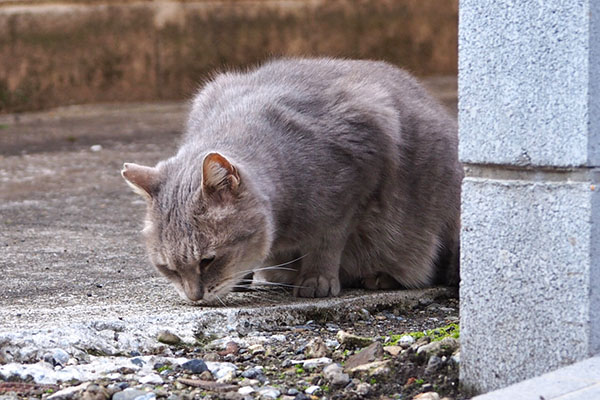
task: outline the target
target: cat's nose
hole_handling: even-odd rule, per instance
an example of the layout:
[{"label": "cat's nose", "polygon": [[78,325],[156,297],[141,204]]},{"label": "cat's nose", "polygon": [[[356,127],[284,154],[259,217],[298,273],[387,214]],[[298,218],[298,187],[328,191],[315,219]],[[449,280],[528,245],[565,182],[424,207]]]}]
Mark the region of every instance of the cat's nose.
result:
[{"label": "cat's nose", "polygon": [[184,291],[186,295],[187,298],[191,301],[197,301],[202,299],[204,295],[204,289],[202,284],[197,282],[184,282]]}]

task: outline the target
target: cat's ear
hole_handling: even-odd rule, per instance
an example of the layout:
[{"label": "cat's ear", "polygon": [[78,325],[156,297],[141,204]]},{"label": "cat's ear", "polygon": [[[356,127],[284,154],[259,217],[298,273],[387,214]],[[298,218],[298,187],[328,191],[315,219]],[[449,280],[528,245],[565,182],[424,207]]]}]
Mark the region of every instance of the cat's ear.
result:
[{"label": "cat's ear", "polygon": [[225,157],[218,153],[212,152],[205,156],[203,163],[203,171],[202,187],[205,192],[210,193],[218,192],[223,190],[236,191],[240,183],[240,177],[236,167],[231,164]]},{"label": "cat's ear", "polygon": [[131,163],[124,163],[121,175],[137,194],[149,199],[157,192],[160,182],[159,172],[156,168],[152,167],[143,166]]}]

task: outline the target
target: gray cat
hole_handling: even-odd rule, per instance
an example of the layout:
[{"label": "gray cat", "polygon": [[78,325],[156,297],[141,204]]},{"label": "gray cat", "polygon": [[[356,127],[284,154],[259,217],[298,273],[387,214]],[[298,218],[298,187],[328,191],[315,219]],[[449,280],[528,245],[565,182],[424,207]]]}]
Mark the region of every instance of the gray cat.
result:
[{"label": "gray cat", "polygon": [[194,99],[183,141],[177,154],[153,167],[125,164],[122,174],[135,191],[147,199],[147,217],[143,232],[152,264],[173,283],[181,295],[188,299],[213,301],[235,288],[254,270],[255,278],[294,285],[294,295],[304,297],[336,296],[342,287],[364,287],[369,289],[416,288],[438,283],[458,284],[458,262],[461,166],[457,158],[457,128],[455,120],[409,74],[383,62],[324,59],[285,59],[270,62],[245,74],[231,72],[218,75],[201,90]]}]

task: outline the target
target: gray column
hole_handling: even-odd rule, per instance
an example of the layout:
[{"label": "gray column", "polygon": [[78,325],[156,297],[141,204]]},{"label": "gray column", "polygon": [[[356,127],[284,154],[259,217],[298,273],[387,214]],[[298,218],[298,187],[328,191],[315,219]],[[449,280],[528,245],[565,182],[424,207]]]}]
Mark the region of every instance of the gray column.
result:
[{"label": "gray column", "polygon": [[600,0],[461,0],[459,31],[459,107],[460,157],[467,171],[463,184],[461,248],[461,380],[466,389],[484,392],[544,373],[600,352],[600,173],[596,169],[600,164]]}]

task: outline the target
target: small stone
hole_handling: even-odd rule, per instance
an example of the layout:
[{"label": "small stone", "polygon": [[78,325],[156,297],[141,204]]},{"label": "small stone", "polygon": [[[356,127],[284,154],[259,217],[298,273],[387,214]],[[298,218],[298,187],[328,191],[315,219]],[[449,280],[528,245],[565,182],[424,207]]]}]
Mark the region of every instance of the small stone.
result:
[{"label": "small stone", "polygon": [[248,347],[249,351],[253,354],[252,355],[264,354],[265,352],[265,348],[260,344],[255,344]]},{"label": "small stone", "polygon": [[403,335],[398,341],[398,345],[402,347],[403,348],[407,348],[411,346],[415,341],[415,340],[412,336],[408,335]]},{"label": "small stone", "polygon": [[348,348],[361,348],[367,346],[374,341],[370,338],[362,337],[340,330],[336,335],[337,340]]},{"label": "small stone", "polygon": [[418,348],[417,354],[424,354],[428,357],[435,355],[440,356],[444,355],[448,356],[454,353],[460,346],[458,340],[450,337],[447,337],[441,340],[429,343]]},{"label": "small stone", "polygon": [[101,151],[103,147],[101,145],[98,144],[90,146],[90,150],[93,152],[97,152]]},{"label": "small stone", "polygon": [[348,374],[344,373],[342,367],[337,364],[332,364],[324,368],[323,373],[324,377],[329,381],[332,386],[337,387],[341,387],[345,386],[350,382],[350,378]]},{"label": "small stone", "polygon": [[242,395],[248,395],[254,392],[256,390],[250,386],[243,386],[238,389],[238,393],[239,393]]},{"label": "small stone", "polygon": [[53,350],[52,355],[52,356],[56,363],[62,366],[66,365],[70,358],[69,354],[65,351],[59,348]]},{"label": "small stone", "polygon": [[288,395],[293,396],[298,395],[296,394],[301,393],[295,388],[290,388],[287,392]]},{"label": "small stone", "polygon": [[388,366],[392,360],[386,360],[384,361],[375,361],[370,363],[359,365],[355,367],[350,369],[346,369],[346,371],[353,374],[356,373],[365,373],[371,376],[381,376],[389,374],[390,370]]},{"label": "small stone", "polygon": [[452,362],[454,362],[456,364],[460,364],[460,351],[456,351],[451,357]]},{"label": "small stone", "polygon": [[309,342],[307,346],[305,352],[306,356],[310,358],[315,358],[328,357],[331,355],[331,351],[324,342],[322,338],[318,337]]},{"label": "small stone", "polygon": [[414,400],[440,400],[440,397],[438,393],[434,392],[427,392],[419,394],[412,399]]},{"label": "small stone", "polygon": [[241,376],[245,378],[251,379],[255,379],[258,376],[262,374],[262,371],[256,368],[249,368],[241,373]]},{"label": "small stone", "polygon": [[371,385],[363,382],[364,383],[359,383],[354,390],[359,396],[365,396],[369,394],[371,387]]},{"label": "small stone", "polygon": [[273,387],[267,386],[265,386],[257,390],[257,392],[260,398],[271,399],[277,399],[280,395],[281,394],[279,390]]},{"label": "small stone", "polygon": [[[142,367],[144,366],[145,362],[143,359],[137,357],[135,358],[130,359],[130,362],[137,366]],[[158,363],[153,367],[156,369],[158,369],[157,365],[161,364],[159,363]]]},{"label": "small stone", "polygon": [[239,387],[236,385],[211,381],[207,381],[196,379],[190,379],[180,378],[178,381],[186,385],[199,388],[206,390],[221,392],[236,391]]},{"label": "small stone", "polygon": [[333,362],[330,358],[326,357],[322,357],[320,358],[316,358],[296,361],[292,361],[292,364],[302,364],[304,369],[313,369],[321,365],[328,365],[332,363]]},{"label": "small stone", "polygon": [[90,384],[86,389],[82,396],[82,400],[107,400],[110,396],[107,390],[103,387],[96,384]]},{"label": "small stone", "polygon": [[282,343],[286,341],[287,339],[287,337],[285,335],[281,334],[271,335],[270,340],[272,342],[278,342]]},{"label": "small stone", "polygon": [[216,362],[220,360],[221,358],[221,357],[218,353],[212,352],[208,353],[207,353],[203,356],[203,360],[205,361]]},{"label": "small stone", "polygon": [[169,345],[175,345],[180,343],[182,339],[178,336],[166,330],[159,332],[157,336],[157,340],[162,343]]},{"label": "small stone", "polygon": [[244,379],[240,382],[240,386],[255,386],[259,384],[261,382],[255,379]]},{"label": "small stone", "polygon": [[318,393],[322,389],[318,386],[314,385],[313,386],[309,386],[306,390],[305,388],[305,393],[309,395],[313,395]]},{"label": "small stone", "polygon": [[436,371],[442,364],[442,358],[439,357],[435,355],[434,355],[429,358],[425,371],[426,374],[430,374]]},{"label": "small stone", "polygon": [[199,378],[203,380],[211,380],[214,378],[209,370],[206,370],[199,374]]},{"label": "small stone", "polygon": [[221,356],[233,355],[237,354],[239,350],[239,346],[236,342],[232,341],[228,341],[226,345],[224,350],[217,352]]},{"label": "small stone", "polygon": [[345,369],[349,370],[354,368],[360,365],[367,364],[382,358],[383,356],[383,349],[382,344],[378,342],[375,342],[370,345],[359,352],[349,357],[345,364]]},{"label": "small stone", "polygon": [[132,400],[140,398],[145,396],[149,393],[140,390],[129,388],[126,389],[120,392],[118,392],[113,395],[112,400]]},{"label": "small stone", "polygon": [[116,384],[114,383],[110,383],[106,388],[109,394],[109,397],[113,395],[113,394],[122,390],[124,389],[120,387]]},{"label": "small stone", "polygon": [[67,388],[60,390],[53,394],[48,397],[49,400],[53,400],[55,399],[59,400],[64,399],[68,399],[72,398],[77,394],[85,390],[89,385],[89,383],[84,383],[77,386]]},{"label": "small stone", "polygon": [[386,352],[391,355],[395,357],[398,356],[403,349],[401,346],[384,346],[383,349]]},{"label": "small stone", "polygon": [[203,360],[199,359],[193,359],[182,364],[181,367],[186,371],[188,371],[194,374],[199,374],[203,372],[208,370],[208,368],[206,364]]},{"label": "small stone", "polygon": [[217,380],[218,383],[230,383],[234,381],[236,377],[235,371],[233,370],[229,370],[226,372],[219,378]]},{"label": "small stone", "polygon": [[133,400],[155,400],[156,398],[156,397],[155,393],[146,393],[145,395],[137,397]]},{"label": "small stone", "polygon": [[227,375],[230,371],[234,371],[234,373],[237,369],[236,365],[231,363],[225,362],[220,362],[222,363],[217,363],[212,367],[211,372],[214,378],[218,380],[223,377]]},{"label": "small stone", "polygon": [[303,393],[299,393],[295,396],[294,400],[311,400],[311,397],[310,397]]},{"label": "small stone", "polygon": [[163,379],[157,374],[153,373],[147,375],[140,378],[139,382],[143,384],[161,384],[163,383]]}]

